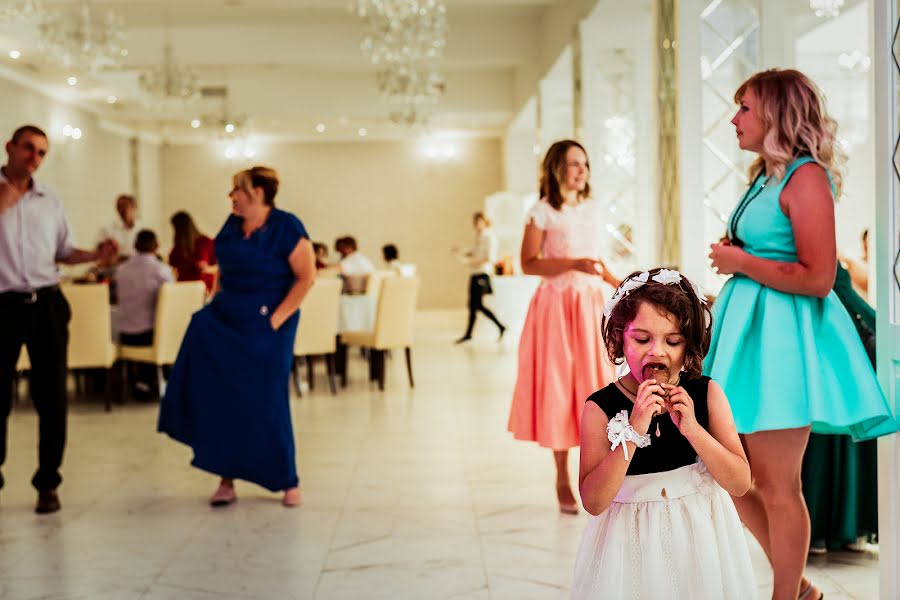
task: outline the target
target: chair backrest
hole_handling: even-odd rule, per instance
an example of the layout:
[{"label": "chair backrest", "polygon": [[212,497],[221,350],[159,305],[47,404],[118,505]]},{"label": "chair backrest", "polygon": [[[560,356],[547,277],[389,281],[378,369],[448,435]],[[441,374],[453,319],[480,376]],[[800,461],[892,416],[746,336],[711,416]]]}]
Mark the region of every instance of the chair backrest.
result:
[{"label": "chair backrest", "polygon": [[71,319],[69,323],[68,363],[70,369],[109,367],[115,362],[116,353],[112,338],[112,333],[109,288],[108,284],[62,284],[61,289],[71,308]]},{"label": "chair backrest", "polygon": [[382,286],[382,284],[385,279],[392,278],[397,276],[397,272],[392,269],[384,269],[382,270],[376,270],[369,274],[365,292],[365,294],[373,299],[373,302],[377,302],[380,297],[380,293]]},{"label": "chair backrest", "polygon": [[389,277],[382,282],[376,313],[374,333],[374,348],[382,349],[411,346],[413,341],[414,322],[418,291],[420,282],[419,277]]},{"label": "chair backrest", "polygon": [[160,287],[157,302],[154,331],[154,353],[157,364],[170,364],[174,363],[184,335],[194,313],[203,307],[206,291],[206,285],[201,281],[188,281],[184,282],[165,283]]},{"label": "chair backrest", "polygon": [[336,340],[342,282],[340,278],[328,277],[318,277],[312,287],[303,300],[294,347],[294,355],[301,356],[333,353],[336,348]]}]

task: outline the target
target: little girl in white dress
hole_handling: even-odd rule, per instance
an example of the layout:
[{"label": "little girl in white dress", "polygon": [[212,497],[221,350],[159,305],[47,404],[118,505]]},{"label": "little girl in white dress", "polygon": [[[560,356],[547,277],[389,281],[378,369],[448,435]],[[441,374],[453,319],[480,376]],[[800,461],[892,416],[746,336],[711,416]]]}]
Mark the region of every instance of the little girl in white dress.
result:
[{"label": "little girl in white dress", "polygon": [[755,598],[756,591],[745,534],[730,495],[741,496],[750,488],[750,468],[737,434],[727,399],[718,384],[701,374],[702,362],[710,344],[711,318],[704,296],[679,272],[663,269],[629,275],[606,306],[602,333],[611,359],[627,363],[630,373],[593,394],[584,405],[581,427],[580,491],[584,508],[593,515],[584,533],[576,562],[572,594],[574,599],[735,600]]}]

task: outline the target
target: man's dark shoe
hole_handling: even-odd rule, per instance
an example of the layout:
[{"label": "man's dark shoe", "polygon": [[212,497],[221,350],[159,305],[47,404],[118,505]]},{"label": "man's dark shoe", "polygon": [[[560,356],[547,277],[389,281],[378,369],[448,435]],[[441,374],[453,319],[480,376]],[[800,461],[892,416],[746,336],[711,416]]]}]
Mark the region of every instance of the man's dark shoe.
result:
[{"label": "man's dark shoe", "polygon": [[61,504],[56,490],[52,490],[48,491],[38,491],[38,498],[35,510],[36,514],[47,514],[59,511],[61,507]]}]

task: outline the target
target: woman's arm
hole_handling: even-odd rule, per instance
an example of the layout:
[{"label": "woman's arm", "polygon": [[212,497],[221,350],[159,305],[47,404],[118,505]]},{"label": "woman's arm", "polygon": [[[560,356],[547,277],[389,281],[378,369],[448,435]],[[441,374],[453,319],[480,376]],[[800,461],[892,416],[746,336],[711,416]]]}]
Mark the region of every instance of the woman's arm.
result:
[{"label": "woman's arm", "polygon": [[314,283],[316,275],[315,256],[312,244],[308,238],[302,238],[297,244],[289,256],[288,260],[296,278],[294,283],[283,300],[272,314],[269,321],[274,329],[279,329],[284,323],[300,306],[303,299]]},{"label": "woman's arm", "polygon": [[543,239],[544,231],[529,221],[525,228],[520,254],[520,261],[524,274],[551,277],[575,270],[594,275],[601,275],[603,269],[594,259],[586,258],[542,258],[541,253],[541,247]]},{"label": "woman's arm", "polygon": [[703,461],[716,482],[732,496],[742,496],[749,490],[751,483],[750,467],[736,430],[731,410],[723,390],[715,381],[710,380],[708,388],[707,403],[709,422],[709,430],[697,427],[685,436]]},{"label": "woman's arm", "polygon": [[713,244],[710,256],[717,271],[724,274],[741,273],[766,286],[779,291],[823,298],[831,291],[834,283],[837,259],[836,252],[834,201],[826,171],[818,164],[810,163],[798,168],[782,192],[780,200],[782,211],[790,220],[795,240],[798,258],[797,262],[782,262],[753,256],[736,246],[725,244]]}]

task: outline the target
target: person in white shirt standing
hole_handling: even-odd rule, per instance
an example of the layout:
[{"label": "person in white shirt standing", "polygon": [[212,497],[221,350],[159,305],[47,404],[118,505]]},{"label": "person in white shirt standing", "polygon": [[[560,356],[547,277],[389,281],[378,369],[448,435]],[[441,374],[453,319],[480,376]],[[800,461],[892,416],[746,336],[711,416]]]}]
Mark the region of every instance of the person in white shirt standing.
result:
[{"label": "person in white shirt standing", "polygon": [[470,268],[471,272],[469,284],[468,305],[469,313],[466,331],[462,337],[455,341],[458,345],[471,339],[478,311],[482,313],[496,325],[499,331],[498,340],[502,338],[506,328],[489,309],[483,305],[483,296],[492,293],[492,289],[489,275],[491,266],[496,258],[496,239],[490,229],[490,222],[483,213],[479,212],[473,215],[473,225],[476,234],[474,246],[469,250],[459,254],[459,258]]},{"label": "person in white shirt standing", "polygon": [[[68,303],[60,290],[57,263],[76,264],[114,258],[119,251],[114,240],[105,240],[94,250],[76,249],[60,199],[54,192],[33,177],[49,150],[48,136],[37,126],[26,125],[17,129],[5,147],[9,159],[0,171],[0,466],[5,462],[8,417],[11,411],[13,383],[17,361],[23,344],[27,347],[31,365],[29,391],[39,419],[39,465],[31,483],[38,491],[36,513],[43,514],[55,512],[61,509],[57,489],[62,480],[59,472],[65,448],[67,417],[67,397],[66,393],[68,328],[71,312]],[[0,490],[5,482],[0,474]]]},{"label": "person in white shirt standing", "polygon": [[[153,231],[146,229],[137,232],[134,248],[137,253],[118,266],[113,279],[117,282],[118,296],[118,325],[120,342],[125,345],[144,346],[151,346],[153,342],[156,307],[159,290],[163,283],[174,281],[174,276],[171,268],[160,260],[156,253],[158,249],[157,237]],[[134,387],[137,397],[147,397],[153,395],[153,367],[149,365],[140,365],[141,369],[137,373]]]},{"label": "person in white shirt standing", "polygon": [[118,217],[113,223],[101,229],[99,236],[100,240],[111,238],[117,242],[119,249],[119,262],[135,254],[135,243],[138,232],[142,230],[141,224],[137,218],[138,205],[135,197],[128,194],[120,194],[116,200],[116,210]]}]

